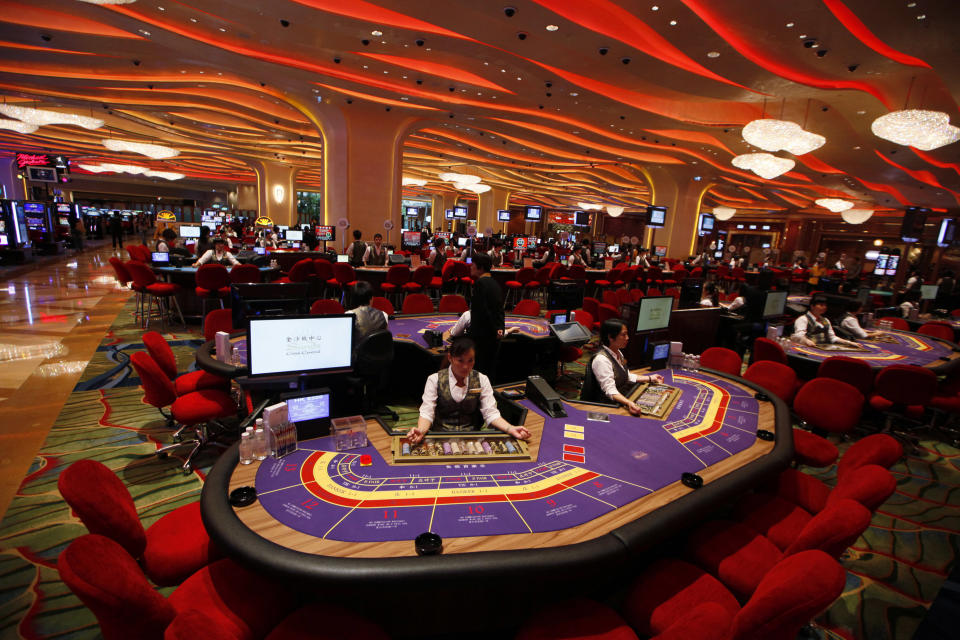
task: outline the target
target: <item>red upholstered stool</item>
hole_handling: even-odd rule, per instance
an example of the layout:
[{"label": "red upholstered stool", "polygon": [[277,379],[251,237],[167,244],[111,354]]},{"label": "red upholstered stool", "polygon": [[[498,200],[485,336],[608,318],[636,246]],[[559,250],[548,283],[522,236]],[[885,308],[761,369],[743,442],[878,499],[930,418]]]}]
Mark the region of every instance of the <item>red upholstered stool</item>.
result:
[{"label": "red upholstered stool", "polygon": [[627,623],[614,610],[603,604],[584,598],[578,598],[548,605],[535,613],[522,625],[514,640],[555,640],[561,638],[568,640],[588,639],[593,640],[636,640],[637,636]]},{"label": "red upholstered stool", "polygon": [[438,309],[439,313],[450,313],[461,314],[469,309],[469,306],[466,300],[463,296],[455,294],[448,294],[443,296],[440,300]]},{"label": "red upholstered stool", "polygon": [[802,429],[793,428],[792,432],[794,445],[794,461],[798,464],[819,468],[831,466],[839,458],[839,450],[834,444],[825,438]]},{"label": "red upholstered stool", "polygon": [[203,326],[205,340],[213,340],[218,332],[222,331],[228,333],[234,332],[232,313],[232,309],[216,309],[207,313],[204,319]]},{"label": "red upholstered stool", "polygon": [[[144,264],[136,261],[131,261],[126,265],[134,282],[134,288],[142,294],[143,300],[141,306],[145,307],[141,314],[141,320],[144,328],[149,328],[150,317],[158,317],[161,321],[161,329],[165,329],[166,318],[170,311],[171,304],[176,310],[180,317],[181,324],[186,325],[175,296],[179,288],[176,284],[159,282],[151,269]],[[154,315],[152,310],[155,303],[158,311]]]},{"label": "red upholstered stool", "polygon": [[632,302],[637,302],[644,297],[644,291],[638,288],[630,289],[630,296]]},{"label": "red upholstered stool", "polygon": [[315,274],[314,267],[314,262],[312,258],[304,258],[293,265],[287,275],[273,281],[276,283],[286,283],[307,282]]},{"label": "red upholstered stool", "polygon": [[251,283],[261,283],[261,274],[259,268],[253,264],[240,264],[232,267],[229,272],[230,282],[234,284]]},{"label": "red upholstered stool", "polygon": [[952,342],[955,342],[955,333],[953,327],[950,323],[941,321],[928,321],[921,325],[917,331],[917,333],[931,336]]},{"label": "red upholstered stool", "polygon": [[217,300],[223,309],[223,299],[230,295],[230,276],[226,266],[219,264],[203,264],[198,269],[195,276],[196,282],[195,293],[201,300],[201,314],[206,316],[206,305],[209,300]]},{"label": "red upholstered stool", "polygon": [[413,273],[412,280],[404,284],[402,288],[404,295],[411,293],[418,293],[427,292],[431,285],[434,275],[434,271],[432,266],[425,264],[421,264]]},{"label": "red upholstered stool", "polygon": [[433,301],[425,294],[419,294],[415,293],[409,295],[404,299],[401,314],[428,314],[434,312]]},{"label": "red upholstered stool", "polygon": [[389,640],[389,636],[376,624],[350,611],[329,604],[315,603],[301,607],[286,617],[266,636],[267,640]]},{"label": "red upholstered stool", "polygon": [[215,621],[201,611],[194,609],[190,609],[177,614],[173,620],[165,630],[163,636],[164,640],[195,640],[199,638],[203,640],[235,640],[235,636],[225,629],[220,627]]},{"label": "red upholstered stool", "polygon": [[711,347],[702,352],[700,362],[701,366],[737,376],[741,375],[742,357],[733,350],[721,347]]},{"label": "red upholstered stool", "polygon": [[[824,377],[814,379],[802,386],[793,401],[793,409],[805,427],[836,434],[851,433],[860,421],[864,399],[860,392],[853,386],[839,380]],[[813,466],[826,467],[836,461],[839,453],[833,444],[817,435],[794,429],[795,459],[798,463]]]},{"label": "red upholstered stool", "polygon": [[516,315],[520,315],[532,317],[539,317],[540,313],[540,304],[538,301],[530,299],[521,299],[513,309],[512,313]]},{"label": "red upholstered stool", "polygon": [[868,465],[877,465],[888,469],[903,457],[903,448],[900,442],[887,434],[873,434],[863,438],[852,445],[845,451],[838,464],[837,476],[841,480],[850,472]]},{"label": "red upholstered stool", "polygon": [[865,361],[845,356],[833,356],[826,359],[818,366],[817,378],[825,377],[840,380],[855,387],[865,398],[869,398],[872,390],[875,376],[872,367]]},{"label": "red upholstered stool", "polygon": [[395,313],[395,310],[391,302],[387,298],[379,296],[374,296],[370,302],[370,306],[383,312],[392,317]]},{"label": "red upholstered stool", "polygon": [[743,375],[745,379],[762,387],[780,398],[789,405],[792,401],[797,387],[797,378],[794,370],[784,364],[768,360],[760,360],[750,365]]},{"label": "red upholstered stool", "polygon": [[328,284],[339,289],[341,294],[340,298],[341,304],[346,304],[347,295],[351,292],[357,281],[356,275],[353,266],[348,263],[338,263],[332,264],[332,268],[334,277]]},{"label": "red upholstered stool", "polygon": [[598,327],[603,324],[606,320],[619,317],[619,310],[614,306],[606,304],[600,304],[598,312],[599,314],[597,319],[598,323]]},{"label": "red upholstered stool", "polygon": [[410,282],[412,275],[409,266],[405,264],[397,264],[389,267],[384,282],[380,285],[385,298],[389,299],[393,296],[396,296],[404,291],[404,285]]},{"label": "red upholstered stool", "polygon": [[885,431],[891,431],[892,435],[914,446],[915,438],[905,430],[893,430],[894,422],[898,422],[906,429],[926,427],[921,423],[927,406],[931,404],[937,392],[937,379],[935,374],[927,368],[911,365],[891,365],[880,371],[875,380],[874,393],[869,400],[870,406],[886,415]]},{"label": "red upholstered stool", "polygon": [[167,376],[174,382],[174,387],[178,397],[203,389],[216,389],[226,392],[230,387],[230,380],[201,370],[189,372],[179,375],[177,370],[175,356],[169,344],[163,336],[154,331],[143,334],[142,339],[145,346],[150,355]]},{"label": "red upholstered stool", "polygon": [[339,287],[334,275],[332,263],[328,260],[321,258],[314,258],[314,275],[317,281],[321,286],[321,297],[327,297],[328,289]]},{"label": "red upholstered stool", "polygon": [[777,343],[764,337],[759,337],[755,339],[752,351],[751,362],[764,361],[771,361],[786,365],[787,363],[787,358],[783,348]]}]

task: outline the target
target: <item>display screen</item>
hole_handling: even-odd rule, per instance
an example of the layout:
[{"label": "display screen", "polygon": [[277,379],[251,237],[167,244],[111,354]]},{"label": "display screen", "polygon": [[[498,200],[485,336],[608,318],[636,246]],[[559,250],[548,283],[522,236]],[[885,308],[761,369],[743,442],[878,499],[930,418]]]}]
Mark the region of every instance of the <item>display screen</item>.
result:
[{"label": "display screen", "polygon": [[0,234],[0,246],[7,246],[9,245],[8,236],[6,235]]},{"label": "display screen", "polygon": [[640,299],[638,318],[637,331],[642,332],[666,329],[669,325],[671,311],[674,300],[673,296],[664,296],[662,297],[645,297]]},{"label": "display screen", "polygon": [[540,221],[542,218],[542,207],[538,206],[528,206],[525,210],[525,220],[530,221]]},{"label": "display screen", "polygon": [[449,240],[451,237],[452,233],[450,232],[436,232],[434,235],[435,238],[440,238],[445,240]]},{"label": "display screen", "polygon": [[889,256],[888,254],[879,254],[876,258],[875,268],[874,271],[874,275],[884,275],[887,263]]},{"label": "display screen", "polygon": [[900,256],[896,255],[890,255],[887,261],[885,275],[892,276],[896,275],[897,269],[899,262]]},{"label": "display screen", "polygon": [[591,214],[586,211],[574,211],[574,225],[579,226],[589,227],[591,224]]},{"label": "display screen", "polygon": [[69,226],[69,220],[68,218],[64,216],[60,216],[59,219],[59,224],[63,226]]},{"label": "display screen", "polygon": [[290,248],[296,249],[300,249],[301,245],[301,241],[290,241]]},{"label": "display screen", "polygon": [[407,207],[405,210],[405,214],[408,216],[419,216],[420,212],[420,208],[416,207]]},{"label": "display screen", "polygon": [[931,209],[916,207],[906,207],[901,228],[901,239],[905,242],[917,242],[922,235],[924,226]]},{"label": "display screen", "polygon": [[291,241],[303,241],[303,232],[300,230],[295,230],[291,229],[286,231],[285,235],[285,239]]},{"label": "display screen", "polygon": [[551,324],[562,324],[567,322],[567,314],[563,313],[557,313],[552,316]]},{"label": "display screen", "polygon": [[655,246],[654,251],[654,255],[661,257],[665,257],[667,253],[667,246]]},{"label": "display screen", "polygon": [[25,218],[26,225],[31,229],[41,230],[41,231],[45,230],[45,226],[42,218],[27,215]]},{"label": "display screen", "polygon": [[527,246],[532,249],[532,248],[536,247],[539,243],[539,239],[536,237],[529,237],[528,239]]},{"label": "display screen", "polygon": [[921,285],[921,299],[928,300],[932,300],[936,299],[938,291],[939,285]]},{"label": "display screen", "polygon": [[457,239],[457,243],[459,247],[465,247],[468,239],[463,237],[461,237]]},{"label": "display screen", "polygon": [[463,219],[467,219],[468,211],[467,207],[455,207],[453,211],[454,211],[454,218]]},{"label": "display screen", "polygon": [[43,214],[45,210],[43,203],[33,202],[23,202],[23,211],[28,214]]},{"label": "display screen", "polygon": [[179,231],[180,229],[180,236],[184,238],[200,238],[200,226],[195,226],[181,225]]},{"label": "display screen", "polygon": [[594,253],[599,254],[604,254],[607,250],[607,243],[598,241],[593,243],[593,249]]},{"label": "display screen", "polygon": [[337,262],[340,263],[348,263],[349,261],[349,256],[341,254],[337,256]]},{"label": "display screen", "polygon": [[212,231],[210,232],[215,232],[217,227],[216,222],[210,221],[206,221],[204,222],[200,225],[206,227]]},{"label": "display screen", "polygon": [[514,248],[517,250],[522,250],[526,248],[527,238],[523,237],[514,238]]},{"label": "display screen", "polygon": [[670,342],[662,342],[653,345],[652,360],[655,361],[668,359],[670,350]]},{"label": "display screen", "polygon": [[704,213],[700,213],[700,235],[707,235],[713,231],[715,224],[715,218],[712,214]]},{"label": "display screen", "polygon": [[57,182],[57,174],[56,169],[30,166],[32,167],[27,167],[27,173],[29,180],[33,181],[48,182]]},{"label": "display screen", "polygon": [[353,343],[353,326],[355,315],[340,315],[297,317],[250,318],[248,333],[248,365],[251,376],[293,374],[304,372],[344,370],[350,369]]},{"label": "display screen", "polygon": [[418,231],[403,231],[403,245],[409,247],[419,247],[421,242],[421,233]]},{"label": "display screen", "polygon": [[938,246],[943,247],[951,246],[956,241],[956,220],[952,218],[946,218],[941,221],[937,242]]},{"label": "display screen", "polygon": [[258,254],[262,255],[266,254],[266,248],[264,247],[254,247],[253,250],[256,254]]},{"label": "display screen", "polygon": [[787,299],[788,291],[767,291],[765,299],[763,313],[763,318],[769,318],[783,315]]},{"label": "display screen", "polygon": [[620,247],[617,243],[613,245],[609,245],[608,247],[608,251],[612,254],[618,254],[620,251]]},{"label": "display screen", "polygon": [[56,209],[58,213],[69,214],[71,211],[71,205],[68,203],[56,203]]},{"label": "display screen", "polygon": [[151,258],[152,262],[157,263],[169,263],[170,259],[170,254],[167,252],[151,252]]},{"label": "display screen", "polygon": [[446,209],[445,212],[445,218],[448,219],[453,219],[454,217],[454,210],[452,209]]},{"label": "display screen", "polygon": [[312,420],[324,419],[330,417],[330,396],[328,392],[323,394],[292,398],[288,398],[286,401],[288,412],[288,419],[295,423],[300,423]]},{"label": "display screen", "polygon": [[648,220],[648,226],[657,227],[663,227],[665,224],[665,220],[667,208],[664,206],[647,206]]},{"label": "display screen", "polygon": [[324,242],[335,241],[335,226],[320,225],[315,227],[315,231],[318,241]]},{"label": "display screen", "polygon": [[497,210],[497,217],[498,221],[503,222],[510,222],[510,210]]}]

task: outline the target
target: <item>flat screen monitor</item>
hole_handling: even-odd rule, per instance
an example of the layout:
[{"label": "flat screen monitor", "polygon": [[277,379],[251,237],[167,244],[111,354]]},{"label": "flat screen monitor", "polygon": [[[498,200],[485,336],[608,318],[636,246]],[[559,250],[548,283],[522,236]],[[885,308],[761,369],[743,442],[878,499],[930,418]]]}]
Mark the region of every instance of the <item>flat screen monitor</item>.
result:
[{"label": "flat screen monitor", "polygon": [[200,227],[198,226],[181,225],[179,229],[180,236],[184,238],[200,238]]},{"label": "flat screen monitor", "polygon": [[284,232],[289,229],[289,226],[287,225],[278,225],[278,227],[277,227],[280,232]]},{"label": "flat screen monitor", "polygon": [[419,247],[421,243],[421,233],[418,231],[403,231],[402,241],[404,247]]},{"label": "flat screen monitor", "polygon": [[295,375],[305,373],[345,371],[350,370],[352,364],[353,326],[356,317],[351,314],[340,315],[250,318],[247,337],[248,351],[248,368],[250,376],[285,375]]},{"label": "flat screen monitor", "polygon": [[886,267],[885,275],[890,276],[895,276],[896,274],[899,262],[900,256],[896,254],[893,254],[888,257]]},{"label": "flat screen monitor", "polygon": [[921,238],[927,217],[930,212],[930,209],[918,207],[907,207],[905,210],[901,227],[901,239],[906,243],[917,242]]},{"label": "flat screen monitor", "polygon": [[420,212],[420,207],[405,207],[405,216],[419,216]]},{"label": "flat screen monitor", "polygon": [[439,238],[444,240],[448,240],[451,238],[452,234],[451,232],[436,232],[434,235],[435,238]]},{"label": "flat screen monitor", "polygon": [[231,303],[233,327],[244,327],[248,318],[255,317],[297,316],[307,313],[309,307],[308,302],[310,283],[239,283],[231,285]]},{"label": "flat screen monitor", "polygon": [[497,210],[497,217],[498,221],[503,222],[510,222],[510,210]]},{"label": "flat screen monitor", "polygon": [[8,246],[9,244],[8,236],[4,234],[0,234],[0,246]]},{"label": "flat screen monitor", "polygon": [[525,220],[530,221],[538,221],[542,220],[542,207],[538,206],[527,206],[525,209]]},{"label": "flat screen monitor", "polygon": [[639,332],[643,332],[663,330],[669,327],[670,316],[674,300],[673,296],[657,296],[655,297],[647,297],[641,298],[639,302],[638,321],[636,329]]},{"label": "flat screen monitor", "polygon": [[763,318],[766,319],[781,316],[784,314],[788,291],[768,291],[765,298],[763,312]]},{"label": "flat screen monitor", "polygon": [[303,241],[303,231],[299,230],[290,229],[285,232],[285,239],[289,241]]},{"label": "flat screen monitor", "polygon": [[605,254],[607,250],[607,242],[595,241],[593,244],[593,249],[594,253],[599,254]]},{"label": "flat screen monitor", "polygon": [[59,225],[64,226],[69,226],[69,218],[65,216],[60,216],[59,219]]},{"label": "flat screen monitor", "polygon": [[874,275],[884,275],[888,259],[890,257],[889,254],[879,253],[875,259]]},{"label": "flat screen monitor", "polygon": [[315,231],[318,241],[325,242],[335,241],[336,237],[336,227],[331,225],[319,225],[315,227]]},{"label": "flat screen monitor", "polygon": [[592,336],[590,330],[586,328],[578,322],[557,323],[552,323],[550,326],[551,333],[558,338],[561,343],[568,346],[579,346],[585,344],[591,340]]},{"label": "flat screen monitor", "polygon": [[921,299],[926,300],[935,300],[937,296],[939,285],[921,285]]},{"label": "flat screen monitor", "polygon": [[574,225],[576,226],[589,227],[591,224],[591,216],[589,212],[585,211],[574,211]]},{"label": "flat screen monitor", "polygon": [[445,212],[445,218],[448,219],[453,219],[454,217],[454,209],[446,209]]},{"label": "flat screen monitor", "polygon": [[614,254],[618,254],[620,251],[620,246],[617,244],[612,244],[614,245],[609,245],[608,248],[609,253]]},{"label": "flat screen monitor", "polygon": [[699,232],[699,236],[708,235],[713,232],[715,225],[715,218],[713,214],[705,213],[701,213],[700,215]]},{"label": "flat screen monitor", "polygon": [[514,240],[514,250],[522,250],[526,248],[527,244],[527,238],[523,237],[515,237]]},{"label": "flat screen monitor", "polygon": [[328,435],[330,424],[330,390],[326,388],[282,394],[280,399],[286,402],[289,420],[296,424],[298,438],[302,440]]},{"label": "flat screen monitor", "polygon": [[201,226],[208,228],[212,232],[216,232],[217,226],[216,222],[210,221],[209,220],[201,223]]},{"label": "flat screen monitor", "polygon": [[27,166],[27,171],[28,179],[32,181],[45,182],[57,182],[57,173],[55,169],[51,168],[32,166]]},{"label": "flat screen monitor", "polygon": [[151,261],[155,264],[169,264],[170,260],[170,252],[151,252]]},{"label": "flat screen monitor", "polygon": [[527,245],[529,248],[533,248],[537,246],[540,242],[539,238],[535,237],[529,237],[528,240]]},{"label": "flat screen monitor", "polygon": [[568,315],[565,313],[554,313],[551,318],[551,324],[563,324],[567,322]]},{"label": "flat screen monitor", "polygon": [[946,218],[941,221],[941,223],[938,234],[937,244],[941,247],[945,247],[952,246],[958,239],[956,236],[956,219],[952,218]]},{"label": "flat screen monitor", "polygon": [[454,211],[454,218],[461,219],[466,219],[468,215],[468,211],[467,207],[455,207],[453,211]]},{"label": "flat screen monitor", "polygon": [[667,253],[667,246],[654,246],[654,255],[660,257],[665,257]]},{"label": "flat screen monitor", "polygon": [[459,247],[465,247],[467,244],[468,238],[462,237],[461,237],[457,239],[457,243]]},{"label": "flat screen monitor", "polygon": [[254,247],[253,249],[254,253],[261,255],[265,255],[266,253],[266,248],[264,247]]},{"label": "flat screen monitor", "polygon": [[338,254],[337,257],[337,262],[340,263],[348,263],[349,261],[349,256],[344,254]]},{"label": "flat screen monitor", "polygon": [[295,249],[300,249],[301,247],[301,242],[299,241],[290,241],[290,248]]},{"label": "flat screen monitor", "polygon": [[653,227],[661,227],[665,226],[665,222],[667,207],[663,206],[648,206],[647,209],[648,218],[647,225]]},{"label": "flat screen monitor", "polygon": [[60,214],[70,214],[72,206],[68,203],[56,203],[56,211]]}]

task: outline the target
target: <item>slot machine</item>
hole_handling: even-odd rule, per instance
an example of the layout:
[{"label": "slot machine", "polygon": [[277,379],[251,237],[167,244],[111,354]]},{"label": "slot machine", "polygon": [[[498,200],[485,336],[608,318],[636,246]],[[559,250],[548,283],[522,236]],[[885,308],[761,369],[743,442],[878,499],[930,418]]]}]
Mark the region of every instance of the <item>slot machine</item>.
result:
[{"label": "slot machine", "polygon": [[0,252],[2,252],[3,264],[21,264],[32,260],[33,250],[29,235],[23,208],[23,201],[15,200],[6,200],[2,202],[3,216],[3,233],[0,233]]},{"label": "slot machine", "polygon": [[71,236],[72,224],[76,217],[76,205],[69,203],[56,203],[54,207],[53,226],[55,239],[59,241],[66,241]]},{"label": "slot machine", "polygon": [[101,211],[95,207],[87,207],[84,216],[84,223],[87,234],[87,238],[92,238],[103,239],[103,223]]}]

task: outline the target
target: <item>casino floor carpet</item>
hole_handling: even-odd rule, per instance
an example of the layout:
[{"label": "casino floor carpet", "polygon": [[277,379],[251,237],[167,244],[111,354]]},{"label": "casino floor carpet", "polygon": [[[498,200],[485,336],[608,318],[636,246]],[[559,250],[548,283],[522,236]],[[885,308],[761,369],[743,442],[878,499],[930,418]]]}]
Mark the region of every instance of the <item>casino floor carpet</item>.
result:
[{"label": "casino floor carpet", "polygon": [[[61,412],[0,525],[0,640],[19,638],[99,638],[95,619],[58,578],[55,559],[63,547],[86,531],[61,500],[55,484],[60,471],[77,459],[96,458],[116,471],[129,487],[146,526],[183,504],[197,499],[212,458],[207,456],[192,475],[182,476],[174,459],[159,460],[151,454],[159,443],[170,439],[155,409],[142,403],[137,379],[128,364],[129,354],[142,348],[139,331],[130,318],[131,301],[107,333]],[[960,540],[960,450],[936,442],[924,442],[920,454],[908,457],[891,469],[899,482],[897,492],[876,513],[869,528],[843,559],[848,581],[842,597],[817,620],[820,638],[911,639],[955,563]],[[201,342],[195,329],[165,334],[173,345],[181,371],[193,364],[193,349]],[[417,416],[414,404],[393,404],[405,423],[413,424]],[[835,468],[815,473],[829,483],[834,482]],[[562,391],[572,392],[572,384],[564,380],[558,385]],[[582,373],[583,362],[566,368]]]}]

